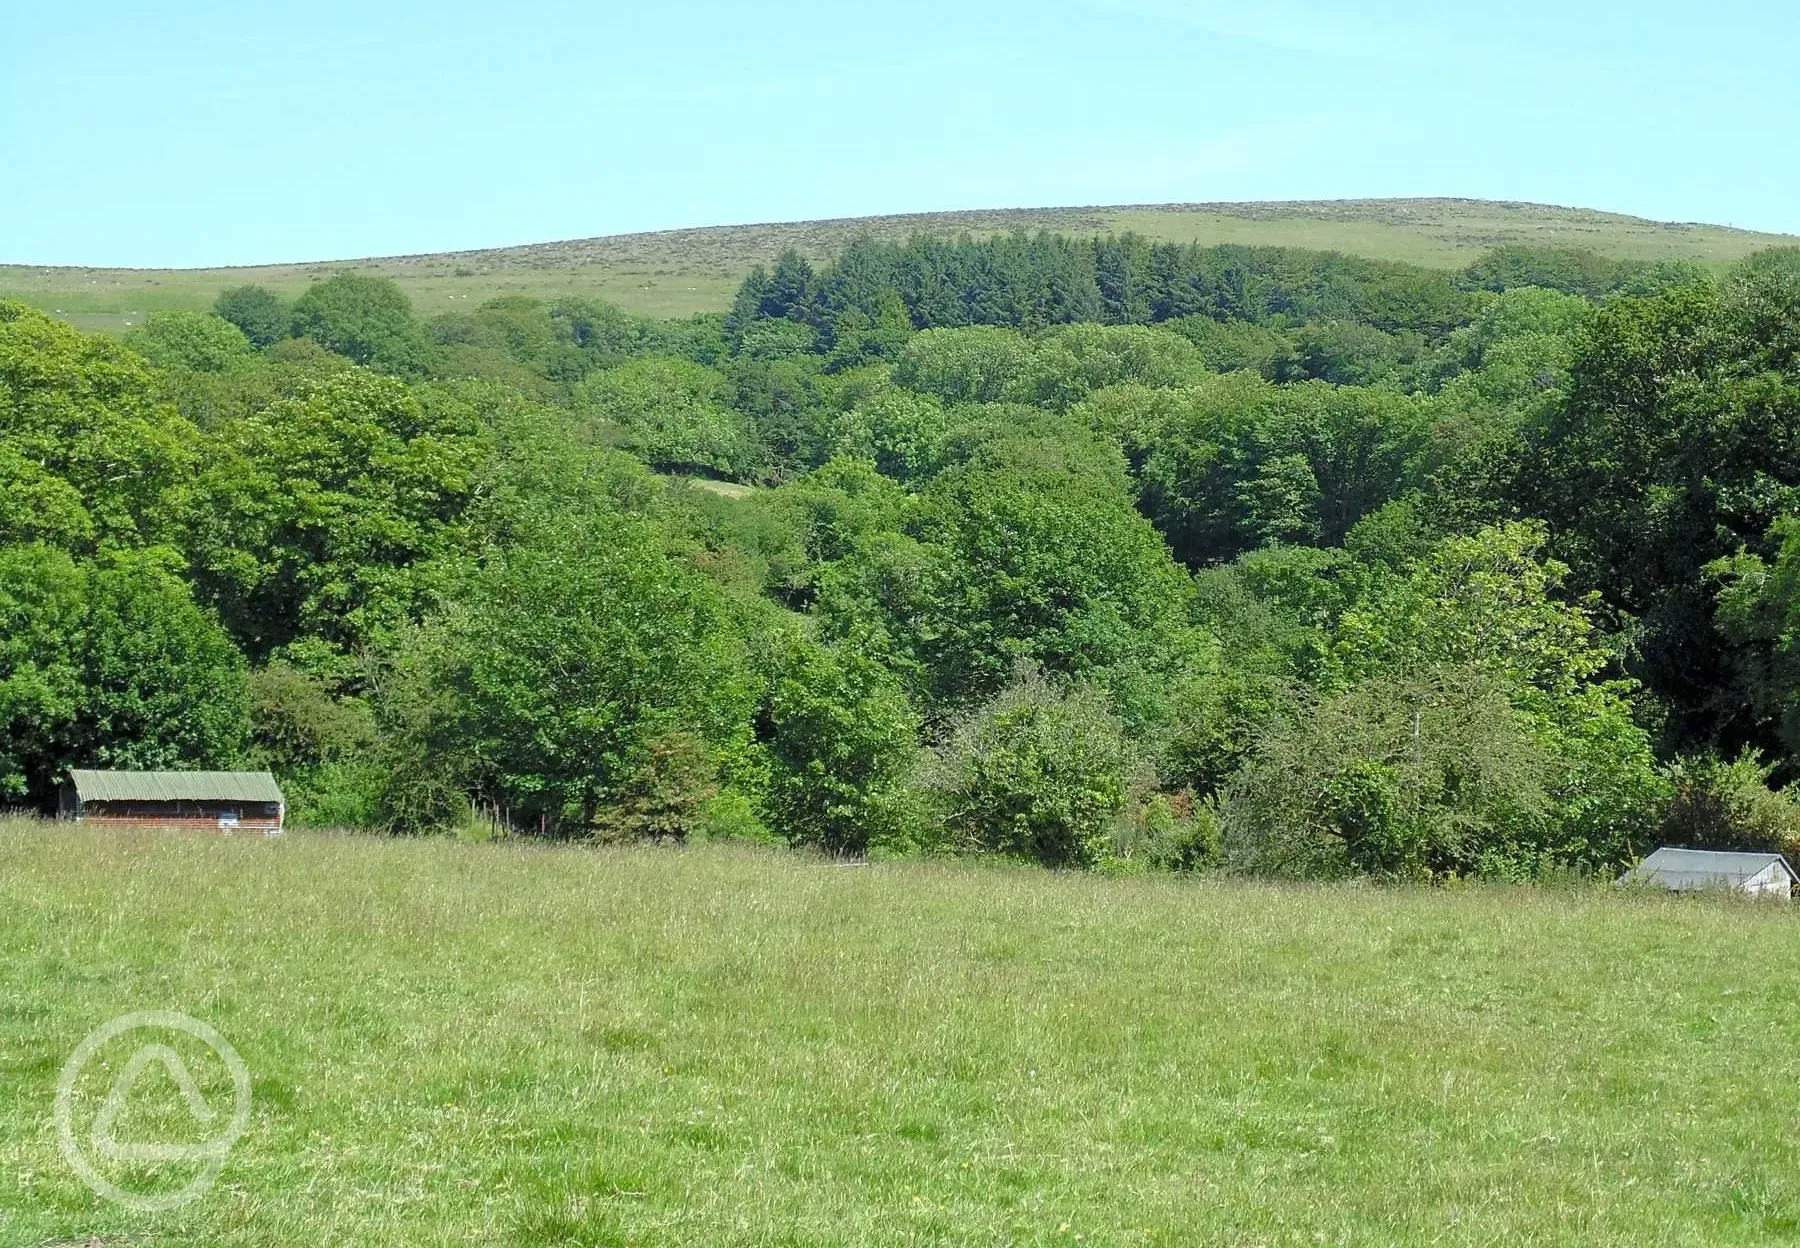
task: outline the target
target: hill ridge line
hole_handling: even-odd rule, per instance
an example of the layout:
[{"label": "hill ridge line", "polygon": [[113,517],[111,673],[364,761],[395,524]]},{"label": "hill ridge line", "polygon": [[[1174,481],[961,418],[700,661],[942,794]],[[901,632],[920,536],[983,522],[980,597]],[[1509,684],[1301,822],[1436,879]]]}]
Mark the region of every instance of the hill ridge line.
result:
[{"label": "hill ridge line", "polygon": [[975,229],[1032,229],[1031,218],[1067,218],[1079,233],[1118,233],[1105,221],[1082,222],[1079,218],[1134,213],[1165,215],[1203,214],[1255,221],[1288,218],[1412,226],[1430,225],[1429,221],[1405,220],[1411,209],[1502,210],[1517,217],[1566,222],[1592,222],[1676,231],[1711,230],[1750,237],[1800,237],[1708,222],[1665,220],[1599,209],[1522,200],[1492,200],[1452,196],[1286,200],[1188,201],[925,210],[916,212],[731,223],[612,233],[431,252],[392,253],[319,260],[272,260],[237,264],[180,266],[46,265],[0,261],[0,267],[45,273],[99,271],[125,273],[233,272],[277,268],[328,269],[347,266],[515,258],[549,248],[616,248],[657,241],[678,242],[742,231],[854,231],[857,226],[875,226],[886,234],[903,225],[966,222]]}]

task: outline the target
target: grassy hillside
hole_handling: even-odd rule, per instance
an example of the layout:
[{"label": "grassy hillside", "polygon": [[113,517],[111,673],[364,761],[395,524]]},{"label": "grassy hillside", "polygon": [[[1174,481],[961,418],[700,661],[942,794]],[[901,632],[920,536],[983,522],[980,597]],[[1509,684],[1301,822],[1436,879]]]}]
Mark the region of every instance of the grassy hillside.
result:
[{"label": "grassy hillside", "polygon": [[[857,869],[727,849],[609,852],[295,836],[279,842],[134,836],[0,824],[0,1243],[671,1245],[1075,1244],[1122,1245],[1739,1245],[1790,1242],[1800,1228],[1800,1143],[1786,1071],[1800,1022],[1800,926],[1776,907],[1543,891],[1309,889],[919,865]],[[134,1214],[97,1202],[58,1156],[49,1112],[59,1069],[85,1033],[124,1011],[175,1008],[208,1021],[238,1048],[255,1081],[251,1124],[210,1195],[174,1214]],[[111,1075],[77,1109],[78,1134]]]},{"label": "grassy hillside", "polygon": [[922,233],[986,235],[1018,228],[1083,233],[1133,230],[1155,240],[1282,245],[1327,249],[1439,267],[1460,267],[1493,246],[1508,243],[1582,247],[1623,259],[1692,258],[1723,265],[1760,247],[1800,240],[1709,225],[1671,224],[1580,209],[1466,200],[1430,199],[1164,205],[957,212],[667,231],[466,252],[252,268],[176,270],[61,268],[0,265],[0,295],[17,296],[88,329],[119,330],[161,308],[205,309],[222,287],[255,281],[292,295],[314,280],[346,268],[395,278],[427,315],[476,303],[499,294],[557,295],[575,293],[603,298],[631,310],[663,316],[724,309],[744,272],[791,246],[815,259],[828,258],[858,231],[892,239]]}]

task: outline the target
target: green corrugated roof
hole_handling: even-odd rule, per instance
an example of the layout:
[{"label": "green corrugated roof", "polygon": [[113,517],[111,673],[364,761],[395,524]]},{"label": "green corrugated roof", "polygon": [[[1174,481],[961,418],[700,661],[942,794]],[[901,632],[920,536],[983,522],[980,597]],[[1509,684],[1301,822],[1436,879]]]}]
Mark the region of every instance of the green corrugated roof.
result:
[{"label": "green corrugated roof", "polygon": [[71,769],[69,774],[80,801],[201,801],[282,802],[284,798],[272,774],[268,772],[180,771],[118,771]]}]

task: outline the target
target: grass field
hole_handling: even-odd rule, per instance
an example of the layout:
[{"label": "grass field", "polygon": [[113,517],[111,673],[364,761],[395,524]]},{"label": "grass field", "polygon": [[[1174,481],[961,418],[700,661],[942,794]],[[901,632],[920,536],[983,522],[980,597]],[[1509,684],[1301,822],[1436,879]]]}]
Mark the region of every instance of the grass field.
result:
[{"label": "grass field", "polygon": [[206,309],[223,287],[257,281],[292,296],[314,281],[346,268],[395,278],[426,315],[473,305],[498,294],[583,295],[605,299],[634,311],[664,316],[725,309],[743,274],[791,245],[815,260],[828,259],[857,232],[902,239],[914,233],[985,235],[1017,228],[1085,234],[1132,230],[1158,241],[1284,245],[1335,250],[1438,267],[1459,267],[1502,242],[1584,247],[1624,259],[1692,258],[1720,266],[1761,248],[1800,239],[1707,225],[1673,224],[1580,209],[1452,199],[1170,205],[977,211],[679,230],[455,253],[248,268],[176,270],[53,268],[0,264],[0,295],[24,299],[87,329],[118,332],[160,309]]},{"label": "grass field", "polygon": [[[1800,1041],[1800,922],[1774,906],[1525,890],[1410,891],[1067,876],[1028,870],[922,865],[852,868],[729,848],[611,851],[295,836],[279,842],[125,835],[19,823],[0,826],[0,1244],[423,1245],[1726,1245],[1792,1243],[1800,1233],[1800,1117],[1789,1069]],[[239,1050],[254,1079],[250,1125],[209,1194],[174,1212],[137,1214],[98,1201],[62,1161],[51,1122],[57,1072],[85,1034],[118,1014],[148,1008],[180,1010],[210,1023]]]}]

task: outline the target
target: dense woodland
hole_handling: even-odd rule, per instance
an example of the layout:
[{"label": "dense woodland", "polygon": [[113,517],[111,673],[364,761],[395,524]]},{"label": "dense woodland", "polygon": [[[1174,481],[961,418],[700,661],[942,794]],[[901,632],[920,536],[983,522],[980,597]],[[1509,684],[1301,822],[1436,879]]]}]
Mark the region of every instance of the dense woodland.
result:
[{"label": "dense woodland", "polygon": [[791,254],[746,279],[729,315],[655,322],[588,301],[505,298],[426,322],[390,282],[342,273],[288,303],[256,286],[222,293],[213,314],[159,313],[122,343],[80,333],[20,304],[0,302],[0,801],[46,808],[64,767],[271,766],[304,824],[595,839],[745,837],[845,854],[988,853],[1062,866],[1449,879],[1601,871],[1656,843],[1800,849],[1800,599],[1800,251],[1767,251],[1722,277],[1692,265],[1621,265],[1587,253],[1501,249],[1459,274],[1297,251],[1017,235],[981,241],[858,242],[819,270]]}]

